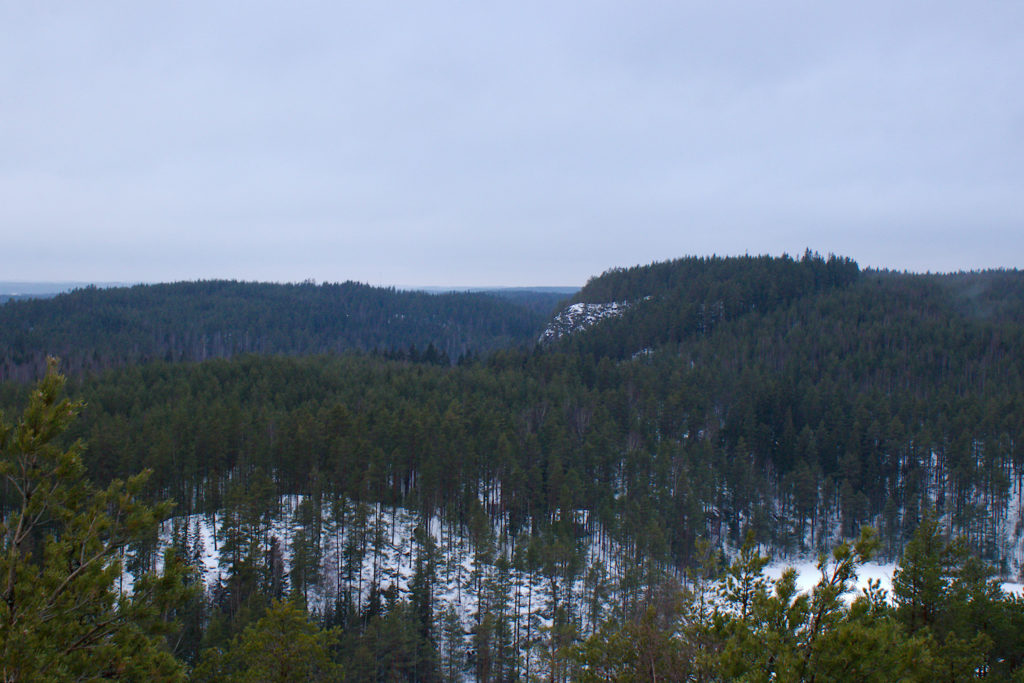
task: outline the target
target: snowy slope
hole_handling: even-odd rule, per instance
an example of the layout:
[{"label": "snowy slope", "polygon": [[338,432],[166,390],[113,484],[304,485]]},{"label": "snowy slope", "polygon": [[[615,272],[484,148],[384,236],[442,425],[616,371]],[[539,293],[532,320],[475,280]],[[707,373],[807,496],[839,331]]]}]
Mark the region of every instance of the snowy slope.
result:
[{"label": "snowy slope", "polygon": [[[325,614],[344,594],[350,594],[357,610],[365,609],[373,593],[396,592],[400,599],[409,599],[418,557],[423,553],[423,543],[417,540],[416,528],[426,529],[437,548],[432,598],[439,633],[448,608],[458,621],[465,650],[472,650],[472,635],[483,613],[493,608],[496,601],[504,601],[510,624],[510,635],[524,667],[536,672],[543,671],[543,648],[558,605],[569,614],[578,634],[585,636],[593,631],[596,619],[606,619],[617,610],[628,613],[636,592],[631,593],[629,572],[638,568],[638,560],[606,536],[581,510],[577,518],[585,532],[577,548],[575,570],[568,572],[528,570],[522,561],[523,552],[504,531],[501,520],[495,522],[485,543],[474,546],[467,531],[437,516],[425,519],[418,513],[391,507],[346,504],[342,515],[327,502],[321,508],[322,530],[317,547],[320,568],[316,582],[305,592],[310,611]],[[187,550],[211,594],[228,579],[229,568],[224,549],[222,514],[180,516],[164,523],[160,539],[165,546],[174,537],[184,539]],[[283,497],[262,532],[262,547],[280,546],[284,566],[286,592],[302,527],[299,510],[303,497]],[[776,580],[788,566],[798,570],[797,589],[810,592],[820,576],[815,563],[810,557],[772,562],[764,573]],[[852,600],[874,578],[890,593],[894,564],[868,563],[859,568],[857,590],[846,597]],[[1022,594],[1020,583],[1003,583],[1004,591]],[[504,575],[497,567],[499,555],[509,561]],[[131,590],[131,576],[126,574],[123,590]]]},{"label": "snowy slope", "polygon": [[[598,529],[578,546],[579,567],[571,577],[524,568],[512,542],[490,543],[491,556],[471,543],[468,533],[437,516],[426,520],[416,512],[377,505],[364,507],[365,524],[356,526],[354,505],[345,511],[349,519],[344,527],[329,522],[335,514],[327,503],[321,513],[325,522],[319,545],[320,563],[319,581],[305,593],[310,611],[323,614],[347,591],[351,591],[357,609],[365,609],[374,588],[379,594],[396,587],[399,598],[409,599],[417,558],[422,551],[413,531],[424,524],[438,549],[433,594],[437,619],[451,606],[459,620],[467,647],[486,603],[495,600],[497,588],[507,600],[513,638],[524,661],[540,667],[540,646],[546,630],[551,627],[556,603],[568,609],[580,634],[592,631],[591,613],[606,614],[611,600],[627,598],[613,588],[619,584],[627,567],[636,565],[624,557],[622,548],[608,541]],[[210,592],[228,579],[229,567],[223,551],[222,515],[179,516],[163,524],[161,539],[166,546],[174,535],[187,537],[187,546]],[[292,569],[297,534],[300,529],[296,513],[302,497],[284,497],[263,534],[265,548],[279,542],[286,571]],[[357,572],[348,572],[347,563],[353,547],[366,546]],[[506,577],[501,576],[494,565],[499,553],[510,563]],[[492,529],[492,538],[502,538],[500,523]],[[131,577],[126,575],[125,590],[131,590]]]}]

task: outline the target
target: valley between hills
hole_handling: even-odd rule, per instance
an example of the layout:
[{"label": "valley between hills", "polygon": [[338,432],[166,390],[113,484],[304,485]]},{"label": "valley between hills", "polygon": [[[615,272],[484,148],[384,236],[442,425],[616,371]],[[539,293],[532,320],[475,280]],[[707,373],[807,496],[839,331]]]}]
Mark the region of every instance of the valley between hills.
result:
[{"label": "valley between hills", "polygon": [[[1011,679],[1024,665],[1024,609],[1019,594],[1024,556],[1024,273],[1008,270],[926,275],[861,269],[853,259],[807,253],[801,257],[682,258],[606,271],[574,293],[547,289],[424,293],[344,283],[274,285],[223,280],[74,290],[46,298],[15,298],[0,305],[0,402],[4,417],[2,502],[8,597],[19,580],[38,600],[17,613],[40,640],[2,635],[3,657],[24,673],[77,665],[78,650],[45,658],[53,638],[92,644],[114,664],[191,680],[271,680],[255,670],[259,652],[278,652],[262,666],[295,661],[297,680],[649,680],[839,680]],[[90,607],[65,623],[49,622],[55,598],[79,583]],[[43,513],[26,491],[47,491]],[[862,579],[889,574],[885,587]],[[97,633],[96,622],[123,627]]]}]

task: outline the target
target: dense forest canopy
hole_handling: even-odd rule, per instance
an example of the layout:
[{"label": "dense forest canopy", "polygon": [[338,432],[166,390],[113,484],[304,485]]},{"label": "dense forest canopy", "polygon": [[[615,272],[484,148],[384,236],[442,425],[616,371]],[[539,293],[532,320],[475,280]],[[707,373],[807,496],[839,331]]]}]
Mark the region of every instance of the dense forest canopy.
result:
[{"label": "dense forest canopy", "polygon": [[12,300],[0,307],[0,379],[28,379],[41,375],[47,354],[62,357],[65,372],[99,371],[116,366],[154,361],[197,361],[246,353],[283,354],[339,353],[349,351],[407,352],[414,347],[421,352],[431,346],[453,362],[463,355],[532,343],[563,293],[550,291],[514,290],[488,292],[453,292],[433,294],[376,287],[352,282],[279,284],[213,280],[110,288],[85,287],[47,299]]},{"label": "dense forest canopy", "polygon": [[[159,287],[116,291],[97,309],[98,292],[82,291],[46,302],[19,302],[0,309],[21,327],[2,332],[21,346],[5,346],[9,369],[72,339],[32,347],[46,330],[70,329],[82,310],[104,311],[68,351],[79,368],[120,366],[73,377],[70,390],[86,404],[69,434],[90,444],[82,459],[92,480],[103,485],[148,467],[149,496],[176,500],[179,513],[240,519],[283,495],[333,503],[344,509],[403,509],[451,524],[471,537],[493,579],[502,576],[499,559],[521,547],[534,548],[521,570],[572,582],[585,571],[576,551],[591,538],[611,539],[621,560],[636,567],[633,608],[664,594],[665,578],[715,573],[740,546],[804,556],[833,548],[869,526],[878,529],[871,551],[893,561],[919,536],[957,542],[940,587],[967,586],[968,558],[986,562],[1007,579],[1019,576],[1024,549],[1020,525],[1024,454],[1024,276],[1018,270],[932,275],[863,270],[851,259],[807,253],[801,257],[690,258],[604,273],[587,284],[571,302],[628,304],[626,312],[542,346],[533,344],[540,326],[527,308],[480,295],[436,297],[343,285],[260,286],[217,282],[166,286],[183,296],[167,297]],[[571,599],[551,607],[550,668],[559,650],[563,677],[577,664],[613,658],[609,642],[657,632],[663,616],[632,613],[631,632],[601,631],[600,619],[573,621]],[[220,593],[205,645],[237,643],[285,584],[270,578]],[[831,601],[836,628],[877,628],[909,637],[906,647],[950,663],[960,655],[932,644],[912,608],[891,614],[878,600],[862,605],[859,622]],[[331,612],[357,650],[385,613],[434,625],[419,583],[406,606],[393,594],[386,609],[358,596]],[[770,609],[804,610],[783,583],[776,597],[755,589],[764,623],[700,632],[711,641],[768,626]],[[214,340],[224,328],[248,342],[192,357],[168,340]],[[436,671],[440,660],[416,659],[440,647],[437,630],[423,626],[414,665]],[[17,411],[25,387],[9,382],[0,386],[0,404]],[[807,668],[815,651],[809,643],[787,666]],[[266,538],[249,543],[256,557],[274,556]],[[373,353],[388,344],[418,346],[415,353]],[[342,324],[331,311],[340,299],[355,320]],[[279,604],[264,619],[298,619]],[[321,539],[319,513],[309,513],[310,533]],[[965,625],[953,635],[967,643],[974,632]],[[986,590],[987,568],[969,590]],[[1019,646],[1000,641],[1003,651],[1019,658]],[[573,643],[596,647],[568,656]],[[164,335],[154,344],[154,319]],[[230,659],[204,665],[234,667]]]},{"label": "dense forest canopy", "polygon": [[678,295],[684,291],[691,300],[713,300],[712,287],[727,288],[724,292],[732,303],[753,307],[788,299],[813,290],[851,284],[858,278],[859,266],[851,259],[831,255],[826,259],[808,252],[799,261],[786,256],[775,258],[768,256],[724,258],[714,257],[690,257],[628,268],[616,268],[590,279],[573,300],[592,303],[638,300],[648,296]]},{"label": "dense forest canopy", "polygon": [[[998,535],[1007,518],[1011,480],[1024,462],[1022,275],[1016,271],[930,276],[860,270],[850,259],[805,254],[801,259],[760,257],[683,259],[608,273],[589,282],[576,299],[635,301],[627,313],[537,350],[503,350],[456,367],[436,366],[437,354],[390,359],[372,354],[286,359],[252,355],[197,364],[146,363],[86,378],[76,387],[89,405],[78,429],[93,442],[92,466],[99,477],[118,476],[152,466],[161,492],[198,509],[219,504],[224,483],[257,469],[271,474],[282,493],[304,493],[314,471],[353,497],[463,512],[481,486],[501,486],[503,508],[517,519],[552,518],[561,508],[587,508],[632,542],[655,546],[666,561],[685,565],[698,538],[709,534],[721,543],[738,543],[749,527],[769,546],[799,551],[823,547],[865,522],[882,526],[885,553],[896,554],[924,508],[939,504],[982,553],[994,560],[1010,561]],[[363,301],[391,301],[395,293],[341,285],[266,289],[302,331],[326,326],[327,314],[314,306],[283,305],[287,294],[315,304],[353,287]],[[216,282],[191,284],[200,302],[209,289],[220,302],[255,286]],[[493,320],[464,342],[484,348],[512,323]],[[498,306],[489,298],[445,299],[448,309]],[[630,525],[653,518],[665,537],[654,542]],[[244,298],[237,307],[219,306],[237,324],[256,304]],[[107,291],[128,301],[154,293],[147,288]],[[412,300],[434,307],[443,299],[417,293]],[[141,328],[117,324],[127,341]],[[50,302],[75,310],[74,296]]]}]

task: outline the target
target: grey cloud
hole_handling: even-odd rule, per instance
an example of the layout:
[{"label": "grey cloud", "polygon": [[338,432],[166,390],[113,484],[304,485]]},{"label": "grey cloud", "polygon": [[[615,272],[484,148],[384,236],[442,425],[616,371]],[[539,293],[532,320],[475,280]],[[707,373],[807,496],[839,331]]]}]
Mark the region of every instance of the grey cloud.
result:
[{"label": "grey cloud", "polygon": [[1021,265],[1024,213],[1019,196],[1024,166],[1023,7],[1009,2],[819,3],[518,3],[496,6],[452,1],[436,3],[49,3],[25,3],[0,10],[9,37],[0,48],[0,231],[8,248],[7,279],[153,280],[224,276],[258,279],[356,279],[399,284],[575,284],[606,268],[694,253],[838,251],[871,265],[927,269]]}]

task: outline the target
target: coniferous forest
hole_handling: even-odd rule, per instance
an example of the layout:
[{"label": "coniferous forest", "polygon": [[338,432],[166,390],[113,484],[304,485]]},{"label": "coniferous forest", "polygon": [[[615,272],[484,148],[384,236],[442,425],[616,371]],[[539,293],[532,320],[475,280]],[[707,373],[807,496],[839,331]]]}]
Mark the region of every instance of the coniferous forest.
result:
[{"label": "coniferous forest", "polygon": [[[5,680],[126,679],[392,681],[762,681],[1024,679],[1024,601],[1002,589],[1002,581],[1020,582],[1024,554],[1024,274],[1016,270],[927,275],[862,269],[852,259],[807,253],[800,257],[689,258],[605,272],[561,303],[550,293],[428,295],[355,285],[268,285],[217,281],[97,290],[0,305],[2,555],[0,559],[0,672]],[[615,314],[539,343],[552,314],[572,304],[613,304]],[[820,557],[820,580],[802,592],[793,572],[767,578],[768,559]],[[870,560],[897,563],[891,590],[855,588],[858,568]]]},{"label": "coniferous forest", "polygon": [[74,374],[157,361],[199,361],[248,353],[301,355],[369,351],[411,351],[456,359],[470,351],[478,353],[533,342],[534,332],[561,298],[549,291],[454,292],[434,294],[368,286],[354,282],[279,284],[211,280],[105,289],[86,287],[48,299],[26,299],[0,308],[0,380],[30,378],[42,374],[48,354],[60,357],[66,370]]}]

